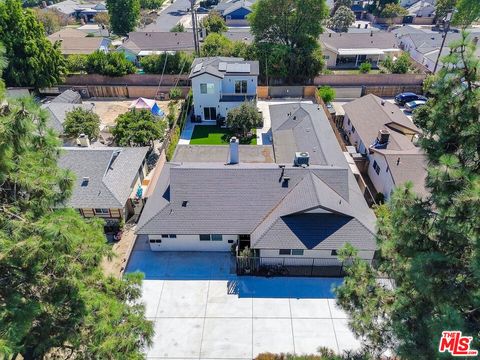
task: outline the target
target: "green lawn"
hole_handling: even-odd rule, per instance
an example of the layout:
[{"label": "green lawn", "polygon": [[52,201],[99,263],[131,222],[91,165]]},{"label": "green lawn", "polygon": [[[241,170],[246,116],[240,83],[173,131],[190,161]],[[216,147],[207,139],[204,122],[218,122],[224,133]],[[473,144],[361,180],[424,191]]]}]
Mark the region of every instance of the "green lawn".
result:
[{"label": "green lawn", "polygon": [[[190,144],[195,145],[225,145],[229,143],[229,139],[233,136],[235,136],[235,133],[228,129],[222,128],[216,126],[210,125],[196,125],[193,132]],[[249,139],[241,139],[239,143],[244,144],[256,145],[256,132],[254,128],[252,131],[253,137]]]}]

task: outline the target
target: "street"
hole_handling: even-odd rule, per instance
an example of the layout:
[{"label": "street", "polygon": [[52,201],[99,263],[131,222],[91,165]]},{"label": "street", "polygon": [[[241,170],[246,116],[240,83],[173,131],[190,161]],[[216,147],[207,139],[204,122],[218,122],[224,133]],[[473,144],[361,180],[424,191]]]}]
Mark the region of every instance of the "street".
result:
[{"label": "street", "polygon": [[159,32],[168,32],[171,28],[177,24],[184,15],[191,14],[186,11],[191,5],[189,0],[175,0],[174,2],[161,12],[154,23],[148,25],[138,31]]}]

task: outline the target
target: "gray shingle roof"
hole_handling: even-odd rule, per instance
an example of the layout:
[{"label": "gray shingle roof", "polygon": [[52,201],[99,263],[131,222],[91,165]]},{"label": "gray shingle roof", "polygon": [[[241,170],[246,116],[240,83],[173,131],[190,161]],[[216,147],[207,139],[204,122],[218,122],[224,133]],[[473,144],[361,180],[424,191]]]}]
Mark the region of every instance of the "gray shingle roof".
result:
[{"label": "gray shingle roof", "polygon": [[52,100],[51,99],[51,103],[63,103],[80,104],[82,103],[81,96],[78,92],[70,89],[68,89],[63,92]]},{"label": "gray shingle roof", "polygon": [[339,49],[362,49],[366,48],[385,49],[389,49],[398,48],[398,41],[394,34],[387,32],[375,32],[371,33],[334,33],[322,34],[320,37],[320,43],[325,46],[335,51]]},{"label": "gray shingle roof", "polygon": [[[189,77],[190,79],[197,76],[208,73],[209,74],[220,78],[231,75],[252,75],[259,76],[259,61],[246,61],[242,58],[224,57],[208,57],[206,58],[197,58],[193,61]],[[236,68],[240,69],[240,67],[247,65],[249,66],[249,72],[235,71]],[[221,72],[219,68],[220,63],[227,63],[227,69]]]},{"label": "gray shingle roof", "polygon": [[392,129],[392,126],[399,126],[420,134],[420,130],[403,113],[396,105],[384,100],[373,94],[369,94],[360,98],[343,105],[346,114],[358,133],[360,138],[366,147],[372,145],[376,138],[380,129],[387,129],[391,132],[388,149],[405,150],[414,148],[414,145],[402,134]]},{"label": "gray shingle roof", "polygon": [[63,124],[65,121],[67,113],[72,111],[76,108],[81,108],[88,111],[92,111],[95,105],[91,104],[82,104],[60,103],[56,102],[42,105],[42,107],[48,111],[49,116],[48,120],[47,125],[55,130],[60,134],[63,134]]},{"label": "gray shingle roof", "polygon": [[269,108],[272,127],[273,144],[275,156],[275,161],[280,164],[292,164],[295,156],[295,152],[309,152],[310,158],[310,164],[319,165],[330,165],[345,166],[345,161],[338,143],[324,111],[319,106],[314,104],[295,103],[272,105]]},{"label": "gray shingle roof", "polygon": [[[123,208],[128,198],[133,190],[132,186],[148,150],[146,147],[130,148],[63,148],[63,153],[59,160],[59,166],[70,170],[76,175],[76,179],[72,196],[66,205],[76,208]],[[88,185],[82,186],[84,177],[89,177]]]},{"label": "gray shingle roof", "polygon": [[121,46],[137,54],[141,51],[193,51],[194,49],[193,33],[183,32],[184,33],[176,32],[130,32],[127,39],[125,41]]}]

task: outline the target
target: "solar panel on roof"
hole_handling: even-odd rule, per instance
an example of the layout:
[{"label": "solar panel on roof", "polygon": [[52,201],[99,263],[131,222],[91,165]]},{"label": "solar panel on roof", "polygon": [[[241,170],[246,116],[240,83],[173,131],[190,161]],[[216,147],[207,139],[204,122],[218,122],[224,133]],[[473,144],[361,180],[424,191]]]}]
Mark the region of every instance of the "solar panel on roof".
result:
[{"label": "solar panel on roof", "polygon": [[227,63],[223,62],[220,62],[219,65],[219,71],[226,71],[227,69]]},{"label": "solar panel on roof", "polygon": [[227,70],[228,72],[239,73],[249,73],[250,71],[250,64],[240,63],[230,63],[232,64],[227,64]]},{"label": "solar panel on roof", "polygon": [[200,71],[202,67],[203,63],[199,63],[201,64],[197,64],[194,68],[193,72],[195,73]]}]

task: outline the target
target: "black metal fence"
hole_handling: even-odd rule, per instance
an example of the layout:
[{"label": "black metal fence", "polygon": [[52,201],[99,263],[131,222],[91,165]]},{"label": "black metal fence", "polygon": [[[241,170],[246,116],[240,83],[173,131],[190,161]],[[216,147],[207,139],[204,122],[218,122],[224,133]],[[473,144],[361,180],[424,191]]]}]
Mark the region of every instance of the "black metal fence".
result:
[{"label": "black metal fence", "polygon": [[344,268],[345,263],[334,258],[276,257],[236,257],[236,271],[237,275],[277,276],[290,276],[313,277],[342,277],[345,275]]}]

